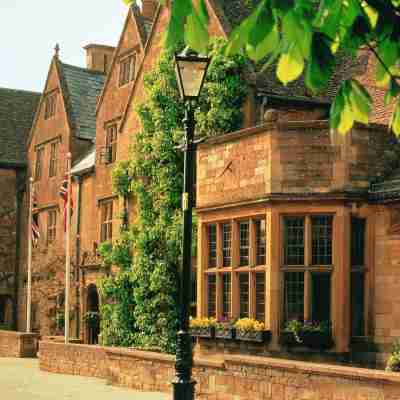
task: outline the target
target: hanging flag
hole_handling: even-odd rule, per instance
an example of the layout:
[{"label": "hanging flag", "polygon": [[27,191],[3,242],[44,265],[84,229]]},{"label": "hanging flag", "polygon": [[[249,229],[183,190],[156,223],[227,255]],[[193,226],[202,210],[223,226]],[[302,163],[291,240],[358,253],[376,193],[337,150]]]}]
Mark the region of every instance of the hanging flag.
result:
[{"label": "hanging flag", "polygon": [[64,230],[66,233],[67,211],[68,197],[70,196],[71,217],[72,216],[73,210],[73,203],[72,190],[72,186],[69,191],[68,189],[68,176],[66,173],[60,187],[59,193],[63,201],[64,223]]},{"label": "hanging flag", "polygon": [[32,233],[31,238],[32,236],[32,244],[35,248],[36,247],[40,238],[39,221],[39,212],[36,195],[36,194],[33,188],[32,191],[32,224],[31,222]]}]

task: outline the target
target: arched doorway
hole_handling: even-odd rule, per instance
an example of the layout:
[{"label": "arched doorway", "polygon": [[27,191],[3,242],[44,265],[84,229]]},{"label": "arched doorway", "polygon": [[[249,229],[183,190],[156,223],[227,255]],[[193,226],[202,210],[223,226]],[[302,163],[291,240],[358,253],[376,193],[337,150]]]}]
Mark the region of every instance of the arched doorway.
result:
[{"label": "arched doorway", "polygon": [[98,344],[98,336],[100,332],[99,307],[99,298],[97,289],[96,285],[92,284],[88,286],[87,290],[86,313],[84,317],[86,327],[87,337],[86,335],[88,344]]}]

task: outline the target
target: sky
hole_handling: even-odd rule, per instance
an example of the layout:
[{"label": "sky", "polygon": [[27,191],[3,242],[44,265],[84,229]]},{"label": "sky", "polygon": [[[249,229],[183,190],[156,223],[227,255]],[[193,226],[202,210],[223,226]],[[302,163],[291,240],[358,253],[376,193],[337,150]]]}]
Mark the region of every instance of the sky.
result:
[{"label": "sky", "polygon": [[85,67],[85,53],[83,46],[94,43],[116,46],[121,32],[127,11],[127,7],[122,0],[0,0],[0,87],[37,91],[43,90],[49,67],[56,43],[60,45],[60,58],[62,62]]}]

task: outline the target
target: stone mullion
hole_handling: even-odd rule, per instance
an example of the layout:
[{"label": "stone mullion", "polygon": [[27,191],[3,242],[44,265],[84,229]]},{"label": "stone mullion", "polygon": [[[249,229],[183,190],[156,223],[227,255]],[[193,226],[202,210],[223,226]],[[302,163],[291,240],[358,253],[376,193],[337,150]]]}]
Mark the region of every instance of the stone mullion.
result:
[{"label": "stone mullion", "polygon": [[250,222],[249,231],[249,241],[250,245],[249,252],[249,307],[249,318],[256,318],[256,306],[255,301],[256,303],[255,284],[255,275],[251,270],[256,264],[256,232],[254,220],[250,218],[249,224]]}]

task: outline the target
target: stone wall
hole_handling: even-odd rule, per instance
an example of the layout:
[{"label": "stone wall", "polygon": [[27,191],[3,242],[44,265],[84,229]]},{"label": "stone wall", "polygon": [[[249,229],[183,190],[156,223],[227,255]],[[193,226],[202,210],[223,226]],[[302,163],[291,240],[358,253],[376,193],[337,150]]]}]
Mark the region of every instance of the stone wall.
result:
[{"label": "stone wall", "polygon": [[[400,375],[381,371],[295,361],[291,361],[273,358],[236,355],[225,355],[223,359],[195,359],[193,372],[196,382],[196,399],[201,400],[236,400],[259,399],[292,400],[398,400],[400,396]],[[81,345],[67,345],[56,343],[40,342],[40,369],[51,372],[77,374],[106,378],[111,384],[123,386],[142,391],[154,391],[171,392],[171,382],[174,376],[174,356],[131,349],[105,348]]]},{"label": "stone wall", "polygon": [[19,358],[24,357],[35,357],[37,352],[38,335],[33,333],[27,333],[7,331],[0,331],[0,357],[15,357]]}]

